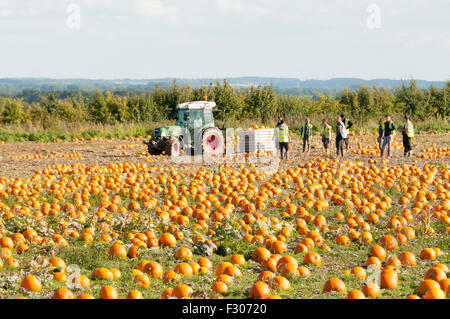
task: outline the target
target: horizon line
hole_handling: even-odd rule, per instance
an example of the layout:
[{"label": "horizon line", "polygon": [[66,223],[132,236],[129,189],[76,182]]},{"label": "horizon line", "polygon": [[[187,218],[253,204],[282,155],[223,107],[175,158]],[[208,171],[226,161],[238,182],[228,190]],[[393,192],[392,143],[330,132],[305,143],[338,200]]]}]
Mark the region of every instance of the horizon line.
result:
[{"label": "horizon line", "polygon": [[304,79],[297,77],[262,76],[242,76],[220,77],[172,77],[174,76],[147,78],[129,78],[125,77],[117,78],[101,78],[79,77],[44,77],[25,76],[23,77],[0,77],[0,80],[58,80],[56,81],[72,80],[105,81],[121,81],[125,80],[138,81],[172,80],[216,80],[239,79],[245,78],[268,79],[288,80],[309,81],[319,81],[342,80],[352,80],[373,81],[378,80],[401,81],[409,81],[413,80],[431,82],[445,82],[450,81],[450,75],[448,80],[429,80],[412,77],[402,78],[381,78],[383,77],[375,78],[349,77],[314,78],[306,78]]}]

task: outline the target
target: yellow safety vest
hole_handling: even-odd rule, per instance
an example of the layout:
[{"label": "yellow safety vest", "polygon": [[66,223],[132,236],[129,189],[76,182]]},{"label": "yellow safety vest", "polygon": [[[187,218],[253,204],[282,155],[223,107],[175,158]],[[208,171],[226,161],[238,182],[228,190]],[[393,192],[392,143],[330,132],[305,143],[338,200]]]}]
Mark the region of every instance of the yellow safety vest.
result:
[{"label": "yellow safety vest", "polygon": [[[390,128],[392,132],[391,135],[394,136],[396,135],[396,130],[392,128],[394,128],[394,124],[391,120],[390,124]],[[382,122],[384,123],[382,124],[383,130],[385,130],[386,124],[386,122]]]},{"label": "yellow safety vest", "polygon": [[288,132],[289,130],[288,126],[285,124],[284,124],[278,127],[279,144],[280,143],[284,143],[289,142]]},{"label": "yellow safety vest", "polygon": [[324,128],[322,125],[323,131],[323,137],[327,139],[329,139],[329,134],[331,127],[328,123]]},{"label": "yellow safety vest", "polygon": [[301,127],[301,135],[302,139],[304,139],[307,131],[308,131],[308,139],[312,140],[312,126],[313,128],[312,124],[306,124]]},{"label": "yellow safety vest", "polygon": [[[405,130],[407,129],[406,136],[407,134],[407,136],[411,138],[414,137],[414,130],[413,125],[411,121],[407,121],[407,125],[406,123],[404,128]],[[407,128],[408,126],[409,123],[409,128],[408,130]]]}]

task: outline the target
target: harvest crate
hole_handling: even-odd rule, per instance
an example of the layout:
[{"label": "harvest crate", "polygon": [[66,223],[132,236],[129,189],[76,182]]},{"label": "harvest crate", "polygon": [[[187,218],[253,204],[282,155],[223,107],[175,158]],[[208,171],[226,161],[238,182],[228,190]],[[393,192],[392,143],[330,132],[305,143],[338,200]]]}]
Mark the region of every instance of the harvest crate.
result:
[{"label": "harvest crate", "polygon": [[244,130],[239,132],[238,137],[238,153],[255,153],[259,151],[276,153],[277,149],[275,141],[277,139],[277,135],[276,130],[272,129],[259,129],[255,130]]}]

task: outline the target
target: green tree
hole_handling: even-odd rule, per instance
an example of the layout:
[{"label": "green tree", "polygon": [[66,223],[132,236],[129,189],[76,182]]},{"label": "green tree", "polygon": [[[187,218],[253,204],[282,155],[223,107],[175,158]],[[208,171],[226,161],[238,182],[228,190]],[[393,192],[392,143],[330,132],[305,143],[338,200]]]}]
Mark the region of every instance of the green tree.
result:
[{"label": "green tree", "polygon": [[108,91],[106,94],[106,99],[105,103],[111,118],[111,120],[122,123],[129,121],[130,117],[129,110],[127,103],[127,97],[123,97],[115,95]]},{"label": "green tree", "polygon": [[232,88],[228,81],[224,81],[222,86],[218,81],[214,88],[214,98],[218,108],[217,118],[221,120],[225,120],[225,122],[238,120],[242,118],[242,113],[245,107],[244,101],[241,96],[237,91]]},{"label": "green tree", "polygon": [[253,119],[261,119],[263,123],[266,123],[272,119],[276,116],[277,106],[277,100],[272,86],[268,87],[263,87],[259,86],[256,88],[252,86],[248,91],[245,98],[246,105],[245,114],[246,118]]},{"label": "green tree", "polygon": [[425,94],[423,90],[417,87],[417,81],[411,80],[407,86],[404,82],[401,87],[395,89],[396,99],[396,104],[401,105],[403,109],[398,111],[407,114],[420,118],[424,118],[424,116],[427,116],[425,111],[424,104],[424,98]]},{"label": "green tree", "polygon": [[12,124],[19,124],[27,122],[28,116],[24,110],[23,103],[23,99],[11,99],[9,98],[4,101],[2,106],[0,109],[2,110],[1,115],[1,119],[3,123]]},{"label": "green tree", "polygon": [[354,110],[353,114],[357,116],[357,117],[360,122],[364,122],[367,121],[369,113],[370,114],[375,114],[376,112],[375,108],[373,91],[370,89],[364,84],[359,88],[358,93],[358,108]]},{"label": "green tree", "polygon": [[91,116],[94,121],[97,122],[106,123],[110,123],[112,118],[112,117],[108,108],[106,100],[104,94],[100,91],[96,91],[95,95],[91,98],[88,101],[89,108],[91,112]]}]

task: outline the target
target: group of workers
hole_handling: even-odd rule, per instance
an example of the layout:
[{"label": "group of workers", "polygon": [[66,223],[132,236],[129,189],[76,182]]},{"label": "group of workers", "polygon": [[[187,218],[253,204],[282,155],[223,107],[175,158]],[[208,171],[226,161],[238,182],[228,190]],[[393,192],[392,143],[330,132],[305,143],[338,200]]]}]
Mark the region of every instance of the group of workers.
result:
[{"label": "group of workers", "polygon": [[[405,123],[398,130],[389,115],[387,115],[385,121],[379,120],[378,145],[383,158],[387,146],[387,156],[391,157],[392,142],[397,130],[402,133],[404,150],[404,156],[411,156],[412,149],[411,140],[414,136],[414,129],[411,121],[408,115],[404,115]],[[344,148],[348,152],[349,144],[349,131],[353,124],[351,121],[345,118],[344,114],[340,114],[337,119],[336,132],[336,144],[337,156],[344,157]],[[281,159],[288,159],[288,155],[290,138],[289,129],[282,117],[278,117],[277,127]],[[310,152],[313,133],[313,126],[310,119],[306,118],[304,126],[303,124],[300,129],[300,136],[302,140],[303,152]],[[323,119],[322,124],[320,127],[322,143],[326,153],[328,156],[332,135],[332,128],[327,119]]]},{"label": "group of workers", "polygon": [[404,156],[410,157],[412,153],[412,139],[414,136],[414,128],[409,116],[410,115],[404,115],[405,124],[398,129],[396,127],[389,115],[387,115],[385,121],[379,120],[379,129],[378,133],[379,135],[377,139],[381,153],[382,158],[385,150],[387,146],[387,156],[390,157],[391,155],[392,142],[397,130],[398,131],[401,132],[402,136],[404,151]]}]

